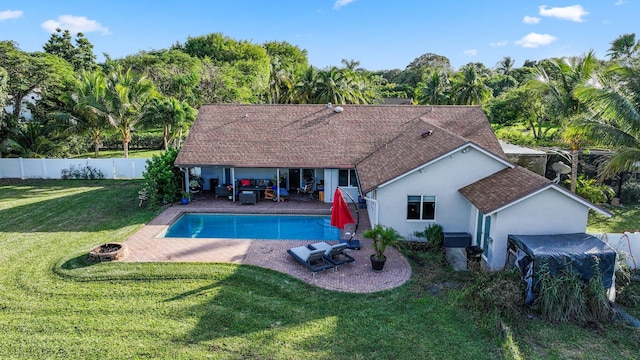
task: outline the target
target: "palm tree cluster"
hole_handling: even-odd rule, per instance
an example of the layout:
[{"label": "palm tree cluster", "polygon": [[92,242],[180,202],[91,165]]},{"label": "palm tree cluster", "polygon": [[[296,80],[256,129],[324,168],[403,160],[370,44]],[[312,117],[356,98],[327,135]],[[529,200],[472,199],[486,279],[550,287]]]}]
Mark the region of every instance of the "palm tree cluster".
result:
[{"label": "palm tree cluster", "polygon": [[268,103],[291,104],[327,103],[342,104],[368,104],[377,103],[380,99],[379,85],[382,79],[368,72],[359,71],[354,68],[354,64],[344,60],[345,68],[339,68],[334,66],[324,69],[318,69],[312,66],[304,68],[299,68],[282,66],[276,58],[272,63],[268,99]]}]

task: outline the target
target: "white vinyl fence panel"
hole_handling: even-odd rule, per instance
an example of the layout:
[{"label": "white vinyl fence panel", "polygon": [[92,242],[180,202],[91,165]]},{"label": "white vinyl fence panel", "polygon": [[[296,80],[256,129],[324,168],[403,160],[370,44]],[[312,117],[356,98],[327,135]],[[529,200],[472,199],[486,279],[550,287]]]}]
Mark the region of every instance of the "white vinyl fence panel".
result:
[{"label": "white vinyl fence panel", "polygon": [[620,254],[624,254],[628,265],[632,269],[637,269],[640,265],[640,232],[627,232],[623,233],[592,234],[606,242],[614,248]]},{"label": "white vinyl fence panel", "polygon": [[93,169],[100,170],[106,179],[136,179],[143,178],[143,174],[146,168],[148,158],[135,158],[87,159],[34,159],[12,158],[0,158],[0,178],[37,179],[61,179],[63,170],[79,169],[90,167]]}]

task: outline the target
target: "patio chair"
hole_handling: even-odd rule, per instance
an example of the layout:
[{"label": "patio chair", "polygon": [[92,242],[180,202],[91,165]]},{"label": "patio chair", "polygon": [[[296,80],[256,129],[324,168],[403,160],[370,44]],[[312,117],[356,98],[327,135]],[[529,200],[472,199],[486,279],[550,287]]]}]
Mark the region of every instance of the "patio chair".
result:
[{"label": "patio chair", "polygon": [[297,188],[297,193],[300,194],[300,193],[305,194],[309,194],[309,198],[312,199],[313,199],[313,191],[314,193],[313,187],[313,183],[306,183],[303,188]]},{"label": "patio chair", "polygon": [[257,204],[257,200],[258,194],[252,191],[243,191],[243,192],[239,194],[239,202],[242,204]]},{"label": "patio chair", "polygon": [[312,250],[305,246],[301,246],[292,248],[287,251],[295,260],[309,269],[312,273],[313,278],[317,272],[332,268],[334,268],[334,264],[328,262],[324,256],[325,250],[321,249]]},{"label": "patio chair", "polygon": [[355,259],[343,251],[348,248],[346,243],[340,243],[333,245],[326,242],[319,242],[307,246],[311,249],[319,249],[324,251],[323,257],[329,262],[333,264],[337,270],[338,266],[343,264],[350,263],[355,261]]}]

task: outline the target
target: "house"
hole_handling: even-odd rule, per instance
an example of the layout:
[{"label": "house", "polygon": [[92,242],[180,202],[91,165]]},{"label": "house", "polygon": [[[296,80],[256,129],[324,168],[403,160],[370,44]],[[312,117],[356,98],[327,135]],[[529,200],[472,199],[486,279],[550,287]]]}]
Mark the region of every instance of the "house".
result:
[{"label": "house", "polygon": [[461,232],[470,234],[471,242],[484,250],[482,257],[489,269],[501,269],[505,264],[508,235],[573,233],[585,231],[589,208],[608,216],[606,211],[561,188],[547,179],[514,164],[507,159],[481,108],[477,106],[333,105],[253,105],[217,104],[203,106],[175,162],[181,168],[198,168],[205,181],[205,191],[216,185],[237,184],[237,179],[273,179],[278,186],[292,188],[300,187],[312,179],[314,188],[324,190],[324,202],[333,202],[332,193],[338,186],[355,199],[359,197],[365,201],[371,223],[393,227],[407,237],[433,223],[441,224],[445,232]]}]

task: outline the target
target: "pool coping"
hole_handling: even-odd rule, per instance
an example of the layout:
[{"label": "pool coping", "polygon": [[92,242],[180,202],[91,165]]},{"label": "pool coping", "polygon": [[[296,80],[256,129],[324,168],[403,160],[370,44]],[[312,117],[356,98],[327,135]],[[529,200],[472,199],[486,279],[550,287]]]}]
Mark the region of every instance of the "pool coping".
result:
[{"label": "pool coping", "polygon": [[[355,262],[341,266],[336,270],[326,270],[314,275],[305,267],[296,262],[286,251],[290,248],[309,245],[319,240],[262,240],[167,238],[159,237],[178,217],[185,213],[198,213],[281,214],[310,214],[325,215],[330,214],[330,204],[323,205],[290,202],[285,206],[275,206],[268,204],[261,206],[239,206],[223,200],[205,200],[193,202],[187,205],[172,205],[132,235],[124,242],[128,249],[128,256],[118,261],[127,262],[202,262],[244,264],[258,266],[288,274],[310,284],[329,290],[356,293],[368,293],[392,289],[405,283],[411,277],[411,267],[407,260],[394,248],[387,248],[385,270],[381,272],[372,271],[369,257],[373,252],[371,240],[360,237],[362,230],[370,228],[366,209],[360,209],[360,225],[355,235],[361,242],[361,250],[348,250],[350,255],[355,258]],[[355,230],[350,225],[343,232]]]}]

